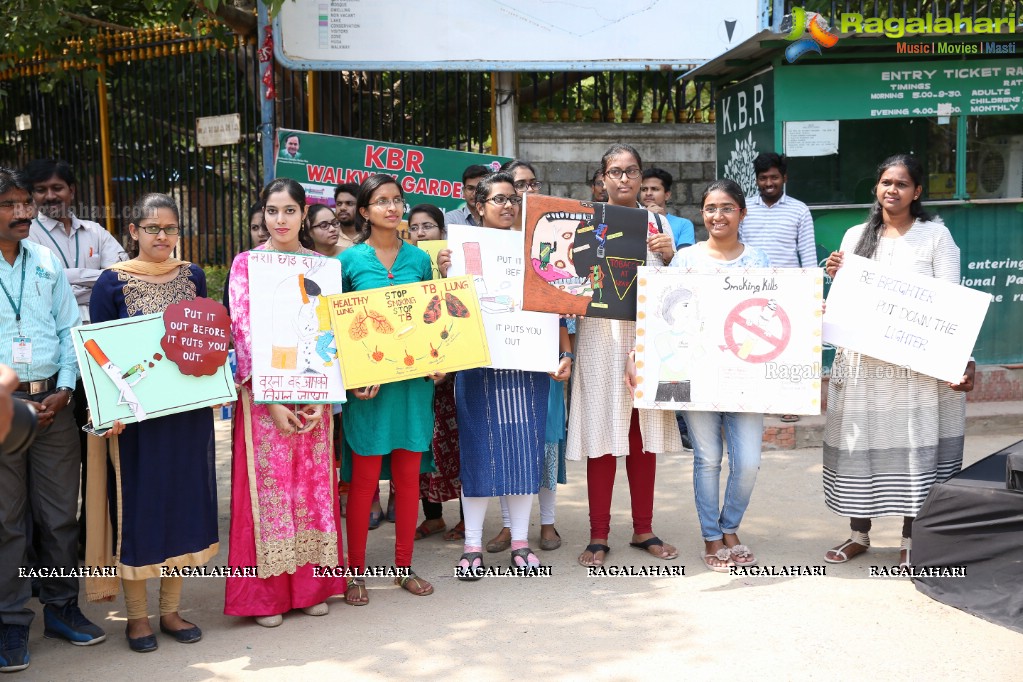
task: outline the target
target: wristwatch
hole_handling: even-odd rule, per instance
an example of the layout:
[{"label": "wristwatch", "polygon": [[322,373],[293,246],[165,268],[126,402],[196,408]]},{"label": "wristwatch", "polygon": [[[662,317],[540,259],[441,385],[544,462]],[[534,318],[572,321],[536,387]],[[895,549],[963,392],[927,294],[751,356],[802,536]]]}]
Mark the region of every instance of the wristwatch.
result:
[{"label": "wristwatch", "polygon": [[67,387],[58,387],[56,392],[67,391],[67,401],[64,406],[65,407],[70,404],[71,400],[73,396],[74,389]]},{"label": "wristwatch", "polygon": [[574,362],[575,358],[575,354],[571,352],[565,351],[567,352],[562,352],[559,356],[559,361],[568,358]]}]

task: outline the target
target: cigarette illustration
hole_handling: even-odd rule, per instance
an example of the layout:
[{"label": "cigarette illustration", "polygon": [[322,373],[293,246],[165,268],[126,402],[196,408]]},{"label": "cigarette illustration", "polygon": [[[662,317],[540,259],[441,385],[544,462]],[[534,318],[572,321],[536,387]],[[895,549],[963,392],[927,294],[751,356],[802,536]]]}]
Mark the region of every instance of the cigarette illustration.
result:
[{"label": "cigarette illustration", "polygon": [[[117,405],[127,405],[137,420],[142,422],[146,417],[146,413],[131,387],[145,376],[143,372],[136,373],[131,371],[125,373],[106,356],[95,340],[91,339],[84,342],[84,348],[120,391]],[[137,377],[133,383],[129,384],[125,377],[135,373]]]}]

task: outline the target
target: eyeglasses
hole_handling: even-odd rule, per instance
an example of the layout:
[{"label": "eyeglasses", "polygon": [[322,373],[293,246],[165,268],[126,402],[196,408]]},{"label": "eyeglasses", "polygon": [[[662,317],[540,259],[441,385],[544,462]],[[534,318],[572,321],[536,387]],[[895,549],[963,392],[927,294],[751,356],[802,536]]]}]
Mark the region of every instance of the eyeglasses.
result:
[{"label": "eyeglasses", "polygon": [[311,229],[315,229],[326,230],[332,227],[336,228],[340,228],[340,221],[336,220],[332,221],[324,221],[311,226]]},{"label": "eyeglasses", "polygon": [[152,225],[144,226],[140,225],[138,229],[150,235],[157,235],[162,231],[168,236],[175,236],[179,234],[180,230],[180,226],[171,226],[165,227],[157,225]]},{"label": "eyeglasses", "polygon": [[543,184],[539,181],[534,179],[530,181],[524,180],[514,181],[513,186],[516,191],[523,191],[527,189],[534,191],[538,191]]},{"label": "eyeglasses", "polygon": [[514,196],[511,197],[499,194],[485,200],[494,204],[497,206],[503,206],[510,203],[514,206],[520,206],[523,202],[522,197]]},{"label": "eyeglasses", "polygon": [[424,223],[416,224],[409,224],[409,232],[422,232],[424,233],[430,230],[439,228],[439,225],[429,222]]},{"label": "eyeglasses", "polygon": [[704,207],[702,210],[703,214],[709,216],[717,214],[728,216],[737,211],[738,207],[731,205],[726,205],[719,207],[712,206]]},{"label": "eyeglasses", "polygon": [[463,198],[471,198],[475,193],[477,185],[463,185],[462,194]]},{"label": "eyeglasses", "polygon": [[32,200],[21,202],[10,200],[5,201],[0,201],[0,209],[9,210],[19,206],[23,209],[28,210],[34,206],[34,202]]},{"label": "eyeglasses", "polygon": [[642,172],[640,168],[636,167],[633,167],[623,170],[619,168],[612,168],[605,171],[604,175],[615,180],[621,179],[623,175],[631,179],[638,178]]},{"label": "eyeglasses", "polygon": [[371,205],[384,210],[392,206],[403,211],[406,207],[406,203],[402,197],[397,197],[392,200],[386,199],[381,199],[371,203]]}]

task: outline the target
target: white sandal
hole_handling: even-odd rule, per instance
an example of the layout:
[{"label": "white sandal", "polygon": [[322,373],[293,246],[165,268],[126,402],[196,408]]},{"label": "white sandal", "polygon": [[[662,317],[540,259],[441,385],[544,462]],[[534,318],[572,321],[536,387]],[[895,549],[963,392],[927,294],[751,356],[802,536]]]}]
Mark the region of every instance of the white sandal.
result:
[{"label": "white sandal", "polygon": [[[845,563],[866,551],[861,552],[851,558],[846,554],[845,550],[854,544],[869,548],[870,544],[868,533],[857,531],[851,531],[851,538],[836,548],[830,549],[825,553],[824,560],[829,563],[838,564]],[[838,559],[830,559],[827,554],[833,554],[839,557]]]}]

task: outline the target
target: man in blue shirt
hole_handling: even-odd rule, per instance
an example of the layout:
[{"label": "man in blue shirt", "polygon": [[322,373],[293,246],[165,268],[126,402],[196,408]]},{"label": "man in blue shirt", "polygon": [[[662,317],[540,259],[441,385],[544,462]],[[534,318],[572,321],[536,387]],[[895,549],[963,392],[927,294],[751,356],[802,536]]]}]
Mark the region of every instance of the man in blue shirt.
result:
[{"label": "man in blue shirt", "polygon": [[[45,636],[87,646],[105,640],[105,632],[86,618],[78,607],[79,584],[77,577],[66,576],[77,569],[78,530],[76,517],[80,476],[79,441],[73,415],[72,395],[78,371],[70,330],[81,322],[77,305],[60,260],[50,250],[26,240],[36,212],[26,179],[16,170],[0,167],[0,311],[0,363],[12,366],[22,380],[13,396],[31,403],[39,415],[35,441],[24,451],[0,455],[0,672],[12,672],[29,667],[27,640],[33,613],[26,605],[31,593],[30,571],[47,572],[41,581],[40,600],[44,605]],[[35,566],[27,566],[27,509],[41,534]]]},{"label": "man in blue shirt", "polygon": [[661,168],[651,167],[643,171],[639,199],[640,203],[650,211],[665,216],[671,228],[674,239],[676,250],[695,243],[695,232],[693,223],[687,219],[667,213],[666,207],[671,198],[671,190],[673,183],[673,178],[671,174]]},{"label": "man in blue shirt", "polygon": [[[747,214],[740,226],[739,237],[741,242],[758,248],[767,253],[772,267],[798,268],[817,268],[818,264],[813,221],[809,210],[806,204],[787,195],[785,188],[787,181],[787,165],[785,157],[773,152],[762,152],[754,159],[753,163],[758,191],[758,196],[747,198]],[[786,414],[781,416],[783,423],[800,421],[797,415]]]},{"label": "man in blue shirt", "polygon": [[494,172],[483,164],[474,164],[466,167],[462,175],[462,195],[465,200],[465,206],[455,210],[447,211],[444,215],[445,227],[452,225],[462,225],[477,226],[481,224],[480,216],[475,212],[475,191],[480,179]]}]

